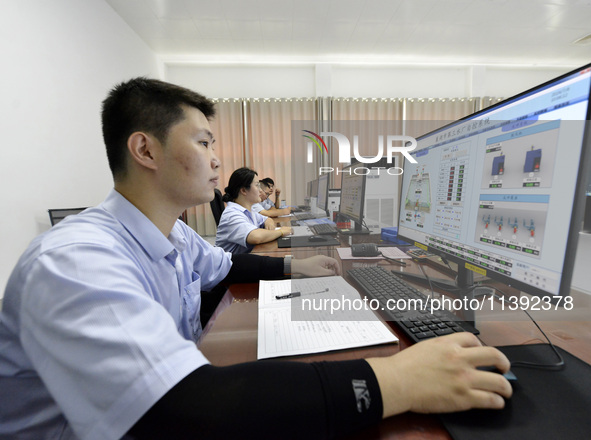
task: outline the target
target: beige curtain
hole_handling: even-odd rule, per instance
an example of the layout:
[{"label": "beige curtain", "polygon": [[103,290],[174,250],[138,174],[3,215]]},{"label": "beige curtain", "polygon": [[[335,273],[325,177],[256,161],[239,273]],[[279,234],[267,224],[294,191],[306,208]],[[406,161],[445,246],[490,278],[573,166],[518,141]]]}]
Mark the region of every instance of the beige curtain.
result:
[{"label": "beige curtain", "polygon": [[246,164],[258,172],[259,179],[269,177],[273,179],[277,188],[281,189],[281,199],[286,200],[287,204],[298,204],[292,190],[292,177],[303,174],[306,167],[305,161],[293,161],[291,156],[292,148],[292,121],[314,121],[316,117],[314,98],[303,98],[301,99],[252,99],[247,101],[247,151]]},{"label": "beige curtain", "polygon": [[499,102],[503,100],[505,98],[497,97],[482,97],[484,98],[480,98],[480,108],[478,109],[484,109]]},{"label": "beige curtain", "polygon": [[[244,154],[242,103],[240,99],[226,99],[222,100],[213,100],[216,104],[216,117],[209,123],[214,136],[215,142],[214,146],[216,154],[221,161],[219,190],[223,193],[232,172],[243,165],[245,161]],[[194,229],[201,235],[215,235],[216,227],[209,203],[188,209],[186,213],[187,224]]]},{"label": "beige curtain", "polygon": [[405,134],[414,137],[418,137],[474,112],[480,104],[480,98],[428,99],[411,99],[406,99],[405,106]]},{"label": "beige curtain", "polygon": [[[346,135],[351,143],[351,150],[353,156],[353,148],[354,136],[358,136],[359,153],[363,156],[376,156],[378,139],[381,134],[385,140],[387,135],[403,135],[403,99],[371,99],[349,98],[337,98],[332,100],[332,130]],[[338,163],[338,150],[336,147],[329,150],[331,167],[343,167],[344,165]],[[340,186],[340,175],[333,174],[335,188]]]}]

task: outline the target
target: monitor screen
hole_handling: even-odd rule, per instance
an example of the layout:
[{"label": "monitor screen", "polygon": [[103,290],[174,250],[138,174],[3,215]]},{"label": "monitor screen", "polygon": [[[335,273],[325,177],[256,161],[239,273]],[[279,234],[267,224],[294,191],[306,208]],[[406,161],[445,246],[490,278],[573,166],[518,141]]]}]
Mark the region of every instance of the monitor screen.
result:
[{"label": "monitor screen", "polygon": [[314,179],[316,180],[311,181],[311,190],[310,197],[315,198],[319,197],[318,196],[318,179]]},{"label": "monitor screen", "polygon": [[525,292],[552,298],[569,294],[576,246],[583,213],[583,201],[589,169],[589,138],[586,129],[591,78],[591,69],[588,65],[420,137],[416,148],[411,154],[417,164],[405,159],[399,221],[399,234],[402,239],[442,254],[457,262],[461,270],[467,269],[500,280]]},{"label": "monitor screen", "polygon": [[359,175],[354,172],[354,166],[350,165],[342,169],[341,194],[339,214],[347,219],[355,222],[355,230],[362,230],[363,213],[364,207],[365,192],[366,174]]},{"label": "monitor screen", "polygon": [[326,212],[327,208],[328,202],[329,178],[329,174],[324,174],[319,177],[318,182],[317,208]]}]

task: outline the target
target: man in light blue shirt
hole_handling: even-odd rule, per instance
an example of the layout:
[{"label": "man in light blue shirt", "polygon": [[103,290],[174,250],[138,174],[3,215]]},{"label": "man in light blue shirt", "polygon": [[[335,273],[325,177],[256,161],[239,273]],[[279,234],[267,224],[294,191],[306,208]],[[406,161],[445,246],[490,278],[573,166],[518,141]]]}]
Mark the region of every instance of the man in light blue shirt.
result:
[{"label": "man in light blue shirt", "polygon": [[[200,310],[202,290],[210,290],[241,264],[232,263],[230,254],[207,243],[178,218],[185,208],[210,201],[218,179],[219,161],[212,148],[213,138],[207,119],[213,115],[213,104],[202,96],[181,88],[157,81],[139,78],[115,87],[103,104],[103,132],[115,186],[103,203],[64,220],[50,230],[34,239],[17,264],[7,284],[0,319],[0,438],[39,439],[116,439],[124,436],[143,415],[180,382],[209,363],[195,345],[201,333]],[[293,259],[290,271],[311,274],[313,261]],[[285,274],[283,258],[264,260],[276,277]],[[338,271],[335,260],[324,258],[321,263],[325,275]],[[246,266],[259,275],[263,271]]]},{"label": "man in light blue shirt", "polygon": [[[43,404],[47,409],[35,417],[52,427],[29,427],[30,438],[70,438],[72,429],[91,438],[118,438],[130,428],[129,420],[136,420],[150,408],[154,402],[185,376],[208,362],[194,346],[201,332],[199,316],[200,290],[209,290],[225,277],[231,266],[230,258],[222,249],[211,246],[180,221],[174,223],[167,239],[151,221],[117,191],[113,190],[101,205],[65,219],[48,232],[36,238],[20,260],[8,283],[4,299],[0,335],[0,414],[13,413],[12,424],[24,424],[28,409]],[[76,424],[70,426],[55,404]],[[88,342],[94,338],[100,350]],[[7,427],[1,422],[0,437]],[[129,357],[130,349],[137,354]],[[40,375],[29,373],[37,369]]]},{"label": "man in light blue shirt", "polygon": [[[177,218],[186,208],[211,201],[218,182],[219,160],[213,150],[214,139],[207,120],[215,115],[212,102],[189,90],[160,81],[137,78],[116,86],[103,103],[102,124],[108,159],[115,186],[102,204],[66,220],[34,239],[17,264],[7,284],[0,319],[0,439],[156,439],[206,437],[235,438],[241,436],[278,439],[287,433],[296,439],[344,435],[390,415],[408,410],[438,411],[445,395],[445,410],[503,406],[501,395],[509,397],[502,375],[475,371],[473,365],[495,365],[501,370],[508,370],[508,360],[492,348],[482,348],[472,335],[460,335],[435,343],[419,344],[404,351],[403,356],[327,363],[265,362],[219,367],[211,366],[195,345],[200,333],[200,293],[223,280],[253,282],[264,273],[276,278],[292,272],[312,276],[340,274],[336,260],[320,255],[303,260],[274,258],[245,254],[233,256],[208,244]],[[371,403],[360,412],[350,383],[362,380]],[[402,381],[388,371],[396,365],[410,393],[401,393]],[[443,370],[436,360],[453,358],[457,361]],[[422,361],[427,369],[417,375],[416,362]],[[480,399],[469,392],[477,387]],[[256,406],[251,403],[255,394],[259,400]],[[476,377],[466,384],[465,377]]]},{"label": "man in light blue shirt", "polygon": [[258,203],[252,205],[252,211],[268,217],[272,217],[287,216],[291,214],[291,207],[280,208],[276,208],[274,203],[271,201],[270,196],[273,192],[271,188],[268,185],[263,179],[259,181],[260,186],[259,193],[261,201]]}]

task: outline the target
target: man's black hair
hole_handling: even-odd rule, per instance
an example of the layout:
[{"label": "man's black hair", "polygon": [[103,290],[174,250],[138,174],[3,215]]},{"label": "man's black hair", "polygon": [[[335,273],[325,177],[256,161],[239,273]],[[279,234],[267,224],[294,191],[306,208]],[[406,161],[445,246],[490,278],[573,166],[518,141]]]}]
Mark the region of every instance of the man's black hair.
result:
[{"label": "man's black hair", "polygon": [[116,85],[109,93],[102,106],[102,129],[109,165],[115,179],[126,175],[126,160],[127,140],[132,133],[139,131],[149,133],[156,137],[161,143],[165,143],[170,128],[184,118],[183,105],[196,108],[202,112],[208,120],[215,115],[214,103],[203,95],[182,87],[159,80],[140,77]]}]

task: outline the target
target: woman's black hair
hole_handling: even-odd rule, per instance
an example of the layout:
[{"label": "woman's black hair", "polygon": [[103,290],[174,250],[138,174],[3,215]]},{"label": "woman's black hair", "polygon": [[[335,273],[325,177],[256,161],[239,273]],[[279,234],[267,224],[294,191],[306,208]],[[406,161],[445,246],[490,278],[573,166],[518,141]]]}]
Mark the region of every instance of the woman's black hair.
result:
[{"label": "woman's black hair", "polygon": [[230,177],[228,186],[224,189],[225,193],[223,197],[224,202],[233,201],[237,199],[240,193],[240,190],[243,188],[249,189],[254,179],[255,175],[259,175],[257,172],[247,167],[243,167],[234,171]]},{"label": "woman's black hair", "polygon": [[261,179],[260,182],[262,182],[266,184],[266,185],[270,187],[275,185],[274,180],[268,177],[267,178]]}]

